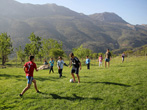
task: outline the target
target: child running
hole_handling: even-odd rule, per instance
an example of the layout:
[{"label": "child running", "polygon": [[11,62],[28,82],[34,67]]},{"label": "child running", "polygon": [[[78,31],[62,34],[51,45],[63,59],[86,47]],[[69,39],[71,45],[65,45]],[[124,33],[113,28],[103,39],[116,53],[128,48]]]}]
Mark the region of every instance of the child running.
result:
[{"label": "child running", "polygon": [[103,60],[102,53],[99,57],[98,62],[99,60],[99,67],[102,66],[102,62]]},{"label": "child running", "polygon": [[75,82],[75,78],[74,74],[75,72],[78,79],[78,83],[80,83],[79,70],[79,66],[81,71],[81,63],[77,57],[75,57],[73,53],[69,53],[71,54],[69,56],[71,57],[70,68],[72,63],[73,66],[72,67],[71,74],[73,78],[73,82]]},{"label": "child running", "polygon": [[62,77],[63,65],[68,66],[65,62],[64,64],[64,60],[63,62],[62,57],[59,56],[58,59],[59,59],[57,63],[58,70],[59,76],[60,79]]},{"label": "child running", "polygon": [[54,73],[53,67],[54,65],[54,61],[52,57],[49,62],[50,64],[50,69],[49,73],[50,75],[51,71]]},{"label": "child running", "polygon": [[36,80],[33,78],[34,68],[37,72],[38,70],[35,63],[34,62],[35,59],[34,56],[30,56],[30,61],[26,63],[25,62],[24,68],[24,72],[25,70],[27,81],[28,79],[27,85],[24,89],[20,95],[21,98],[25,92],[29,89],[33,81],[34,84],[34,88],[35,87],[37,93],[39,93],[41,92],[37,89]]}]

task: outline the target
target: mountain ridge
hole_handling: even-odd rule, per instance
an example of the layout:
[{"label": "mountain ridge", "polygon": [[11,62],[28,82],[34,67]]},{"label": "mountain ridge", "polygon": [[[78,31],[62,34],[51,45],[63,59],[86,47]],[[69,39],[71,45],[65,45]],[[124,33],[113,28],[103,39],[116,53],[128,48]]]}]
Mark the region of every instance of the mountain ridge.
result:
[{"label": "mountain ridge", "polygon": [[89,15],[92,19],[97,20],[104,22],[118,23],[129,24],[119,16],[116,14],[112,12],[104,12],[102,13],[97,13],[90,15]]},{"label": "mountain ridge", "polygon": [[[105,12],[105,13],[90,15],[85,15],[71,10],[65,7],[54,4],[35,5],[31,4],[25,4],[17,2],[13,0],[2,0],[0,6],[0,33],[7,32],[11,36],[13,41],[14,47],[18,47],[20,44],[23,48],[28,41],[29,43],[28,36],[33,32],[38,36],[45,38],[52,38],[63,42],[63,46],[64,50],[68,52],[72,50],[72,48],[79,47],[82,43],[85,48],[89,48],[95,52],[104,52],[108,48],[113,49],[117,49],[125,47],[136,47],[141,46],[147,43],[147,34],[146,30],[147,30],[146,26],[138,25],[132,25],[128,23],[120,17],[114,13]],[[7,9],[4,7],[8,7]]]}]

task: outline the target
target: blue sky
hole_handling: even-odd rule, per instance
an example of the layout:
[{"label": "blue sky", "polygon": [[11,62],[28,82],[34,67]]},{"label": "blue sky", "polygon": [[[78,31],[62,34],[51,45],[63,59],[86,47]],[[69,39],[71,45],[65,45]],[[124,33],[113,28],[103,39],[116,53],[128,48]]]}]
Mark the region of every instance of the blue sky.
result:
[{"label": "blue sky", "polygon": [[136,24],[147,24],[147,0],[15,0],[23,3],[41,4],[52,3],[54,3],[61,6],[64,6],[72,10],[77,12],[86,14],[87,15],[96,13],[109,12],[113,12],[117,14],[125,20],[130,23],[135,25]]}]

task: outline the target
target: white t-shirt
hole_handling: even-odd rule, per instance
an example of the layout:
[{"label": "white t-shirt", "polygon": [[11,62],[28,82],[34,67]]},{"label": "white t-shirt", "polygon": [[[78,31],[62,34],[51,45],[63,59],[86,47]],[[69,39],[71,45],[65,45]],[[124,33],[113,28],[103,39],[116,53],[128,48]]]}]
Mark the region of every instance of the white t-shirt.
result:
[{"label": "white t-shirt", "polygon": [[60,69],[63,69],[64,62],[65,61],[61,60],[62,61],[58,60],[57,64],[58,70],[60,66]]}]

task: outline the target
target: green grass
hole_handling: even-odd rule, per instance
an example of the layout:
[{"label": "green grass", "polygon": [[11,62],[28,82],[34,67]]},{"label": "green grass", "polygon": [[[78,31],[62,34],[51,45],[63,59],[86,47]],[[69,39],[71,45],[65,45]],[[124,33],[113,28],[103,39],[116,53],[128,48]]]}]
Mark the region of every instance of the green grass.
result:
[{"label": "green grass", "polygon": [[98,67],[96,62],[92,61],[91,65],[92,65],[90,70],[87,70],[85,65],[80,72],[81,84],[75,83],[70,83],[69,81],[71,78],[70,72],[71,70],[70,68],[64,67],[63,76],[60,80],[58,77],[57,68],[55,64],[54,69],[56,73],[48,74],[48,70],[42,70],[34,73],[34,77],[37,81],[38,88],[43,93],[41,94],[36,93],[32,84],[31,88],[24,94],[23,98],[20,98],[19,95],[26,85],[27,81],[24,73],[22,68],[14,67],[10,65],[5,69],[0,69],[0,110],[4,110],[8,109],[13,110],[146,110],[147,108],[147,62],[144,57],[133,57],[125,60],[127,61],[122,64],[121,62],[121,58],[116,58],[112,59],[111,63],[111,67],[105,69],[104,67],[100,68]]}]

